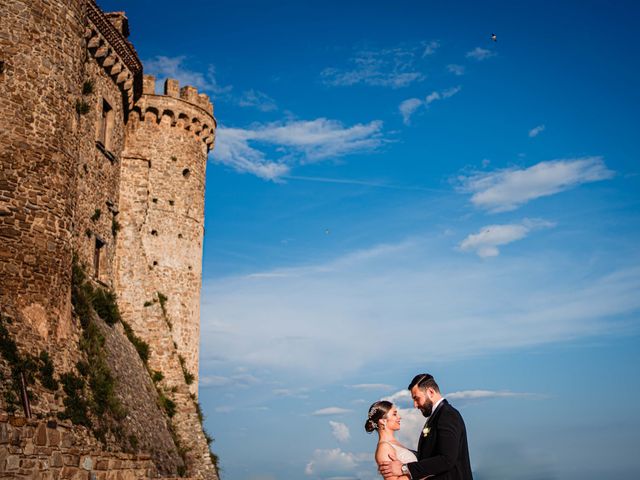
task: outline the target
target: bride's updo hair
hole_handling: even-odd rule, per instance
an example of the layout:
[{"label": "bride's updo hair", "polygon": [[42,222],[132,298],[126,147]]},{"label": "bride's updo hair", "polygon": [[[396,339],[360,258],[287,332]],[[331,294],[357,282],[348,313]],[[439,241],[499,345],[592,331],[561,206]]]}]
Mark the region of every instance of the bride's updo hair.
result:
[{"label": "bride's updo hair", "polygon": [[379,420],[383,418],[389,411],[393,407],[392,403],[388,401],[382,400],[373,403],[370,407],[368,413],[368,418],[365,424],[365,428],[366,432],[370,433],[378,429],[378,424]]}]

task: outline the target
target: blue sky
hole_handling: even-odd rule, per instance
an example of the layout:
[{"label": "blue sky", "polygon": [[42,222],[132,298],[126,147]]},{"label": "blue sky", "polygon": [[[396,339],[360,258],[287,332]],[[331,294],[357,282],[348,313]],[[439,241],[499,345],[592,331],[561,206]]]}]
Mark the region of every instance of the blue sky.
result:
[{"label": "blue sky", "polygon": [[293,2],[228,1],[189,3],[101,0],[104,10],[126,10],[131,25],[131,38],[148,72],[194,85],[212,97],[218,122],[216,145],[207,167],[200,398],[226,480],[377,479],[373,458],[375,440],[362,429],[369,404],[383,397],[395,398],[405,417],[399,437],[411,447],[422,421],[409,407],[404,389],[415,373],[432,372],[466,421],[476,479],[561,479],[639,478],[640,464],[636,452],[640,422],[639,397],[640,221],[638,118],[640,103],[637,26],[640,15],[638,2]]}]

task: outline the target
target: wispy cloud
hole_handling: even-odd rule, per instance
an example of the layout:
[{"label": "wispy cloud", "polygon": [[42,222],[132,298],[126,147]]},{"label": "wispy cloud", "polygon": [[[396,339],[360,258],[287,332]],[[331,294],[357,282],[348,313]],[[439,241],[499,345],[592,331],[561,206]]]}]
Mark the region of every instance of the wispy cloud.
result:
[{"label": "wispy cloud", "polygon": [[406,185],[400,185],[378,181],[343,178],[318,177],[295,175],[287,175],[281,178],[285,180],[295,180],[325,183],[329,183],[349,185],[355,185],[396,190],[419,191],[425,192],[448,193],[448,190],[425,187]]},{"label": "wispy cloud", "polygon": [[[420,411],[414,408],[409,391],[405,389],[396,392],[392,395],[382,398],[395,404],[398,408],[399,413],[401,417],[401,428],[396,434],[397,438],[402,444],[415,447],[421,431],[426,420]],[[479,390],[467,390],[448,393],[445,392],[445,397],[455,405],[461,405],[486,400],[505,398],[541,399],[546,397],[540,394],[505,391]]]},{"label": "wispy cloud", "polygon": [[330,426],[332,431],[332,434],[337,441],[343,443],[347,442],[350,438],[350,433],[349,429],[347,425],[341,422],[329,421]]},{"label": "wispy cloud", "polygon": [[461,91],[461,86],[454,87],[439,91],[433,91],[426,96],[424,100],[417,98],[413,98],[407,99],[400,103],[399,110],[403,117],[403,123],[409,126],[412,115],[418,111],[422,107],[428,108],[433,102],[450,98]]},{"label": "wispy cloud", "polygon": [[446,66],[447,70],[447,71],[457,76],[459,76],[464,75],[465,71],[465,67],[463,65],[455,64],[450,64]]},{"label": "wispy cloud", "polygon": [[471,198],[472,203],[476,206],[492,212],[501,212],[513,210],[534,199],[555,194],[575,187],[581,184],[609,179],[614,176],[614,172],[608,169],[601,156],[595,156],[572,159],[564,159],[542,162],[528,168],[512,168],[486,173],[479,173],[468,176],[459,177],[462,191],[473,194]]},{"label": "wispy cloud", "polygon": [[476,48],[466,53],[466,58],[471,58],[478,61],[482,61],[497,55],[498,54],[490,50],[479,47]]},{"label": "wispy cloud", "polygon": [[351,410],[339,407],[326,407],[328,408],[323,408],[312,412],[312,415],[317,416],[322,416],[341,415],[350,412]]},{"label": "wispy cloud", "polygon": [[[229,166],[240,172],[249,173],[268,180],[276,180],[290,172],[292,166],[341,157],[349,154],[374,151],[382,145],[382,121],[377,121],[345,127],[339,121],[322,118],[309,121],[295,120],[254,125],[248,129],[218,127],[216,146],[212,158],[218,162]],[[280,157],[273,160],[268,159],[265,150],[276,150],[270,154]]]},{"label": "wispy cloud", "polygon": [[525,219],[523,222],[515,224],[491,225],[483,227],[479,232],[468,236],[461,242],[459,246],[462,251],[475,251],[477,255],[483,258],[499,256],[499,247],[524,238],[532,231],[536,229],[554,227],[554,223],[541,220],[533,220]]},{"label": "wispy cloud", "polygon": [[543,124],[535,127],[530,130],[529,129],[528,136],[531,138],[533,138],[537,136],[545,130],[545,125]]},{"label": "wispy cloud", "polygon": [[400,405],[404,404],[408,405],[412,402],[411,395],[408,389],[404,389],[396,392],[389,396],[382,398],[395,404],[400,404]]},{"label": "wispy cloud", "polygon": [[220,85],[216,78],[216,71],[214,65],[208,65],[205,72],[194,69],[188,65],[189,57],[185,55],[180,55],[172,57],[160,55],[145,61],[145,72],[157,76],[157,82],[161,85],[165,78],[173,78],[178,80],[181,87],[188,85],[195,87],[201,92],[209,93],[215,95],[216,99],[223,98],[227,101],[242,107],[252,107],[264,112],[277,110],[277,104],[275,100],[265,93],[255,89],[249,89],[240,94],[234,94],[232,85]]},{"label": "wispy cloud", "polygon": [[219,85],[216,78],[214,65],[208,65],[206,74],[189,68],[186,64],[187,56],[182,55],[174,57],[158,56],[144,62],[145,68],[145,72],[156,76],[158,80],[169,78],[177,79],[181,86],[191,85],[201,91],[216,94],[222,94],[229,93],[232,89],[232,85],[223,86]]},{"label": "wispy cloud", "polygon": [[440,91],[434,91],[427,95],[425,99],[425,102],[427,106],[434,102],[434,101],[446,99],[451,97],[460,92],[462,86],[457,86],[451,88]]},{"label": "wispy cloud", "polygon": [[298,388],[282,388],[274,389],[273,392],[276,396],[283,397],[293,397],[303,399],[309,398],[309,393],[310,389],[306,387],[302,387]]},{"label": "wispy cloud", "polygon": [[543,396],[539,394],[518,392],[485,390],[467,390],[463,391],[458,391],[446,395],[447,400],[468,402],[501,398],[542,398]]},{"label": "wispy cloud", "polygon": [[218,413],[228,413],[234,411],[235,409],[233,406],[225,405],[221,406],[219,406],[214,408],[214,411]]},{"label": "wispy cloud", "polygon": [[199,382],[200,386],[204,388],[211,387],[220,387],[222,386],[240,388],[246,388],[260,383],[260,379],[248,373],[243,373],[230,376],[224,376],[208,375],[200,377]]},{"label": "wispy cloud", "polygon": [[377,383],[372,383],[368,384],[362,384],[350,385],[350,388],[365,390],[388,390],[394,387],[390,386],[392,385]]},{"label": "wispy cloud", "polygon": [[360,50],[349,60],[350,68],[339,68],[331,67],[325,69],[320,73],[325,84],[333,86],[350,86],[358,84],[363,84],[373,86],[396,88],[406,87],[412,83],[423,80],[425,76],[421,71],[419,59],[432,55],[440,45],[436,42],[422,43],[408,47],[400,47],[375,50]]},{"label": "wispy cloud", "polygon": [[[305,470],[305,475],[313,475],[322,478],[359,478],[357,477],[343,477],[347,473],[354,473],[362,461],[362,457],[352,453],[343,451],[339,448],[333,449],[316,449],[313,453],[312,458],[307,464]],[[367,457],[371,460],[373,458],[370,452]]]},{"label": "wispy cloud", "polygon": [[399,106],[399,110],[403,118],[403,122],[406,126],[410,124],[411,117],[420,107],[424,105],[424,101],[418,98],[411,98],[409,99],[403,100]]},{"label": "wispy cloud", "polygon": [[437,50],[440,46],[440,42],[436,41],[430,41],[424,46],[424,50],[422,56],[424,57],[434,55]]},{"label": "wispy cloud", "polygon": [[[243,276],[204,280],[202,292],[202,340],[203,364],[211,351],[229,363],[267,368],[285,375],[304,372],[304,379],[342,379],[379,359],[380,331],[385,330],[385,342],[404,345],[397,355],[398,363],[417,361],[415,352],[421,352],[420,361],[475,355],[599,334],[613,334],[627,325],[611,320],[617,315],[624,319],[640,311],[640,264],[632,258],[625,269],[593,272],[589,265],[576,264],[572,269],[559,265],[555,256],[547,252],[544,256],[512,255],[508,262],[476,262],[451,252],[451,236],[433,235],[388,245],[379,245],[336,258],[330,262],[274,269],[287,275],[265,278],[250,278]],[[429,349],[424,353],[424,337],[409,332],[429,331]],[[389,329],[388,324],[396,324],[397,328]]]},{"label": "wispy cloud", "polygon": [[266,94],[257,90],[251,89],[244,92],[238,100],[238,105],[242,107],[253,107],[264,112],[272,111],[277,109],[277,105],[275,100]]}]

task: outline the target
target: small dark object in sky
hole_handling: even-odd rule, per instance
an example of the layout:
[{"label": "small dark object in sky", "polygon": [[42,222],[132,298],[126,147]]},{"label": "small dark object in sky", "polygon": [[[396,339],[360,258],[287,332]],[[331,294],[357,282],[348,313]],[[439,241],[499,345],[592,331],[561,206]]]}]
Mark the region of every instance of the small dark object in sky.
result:
[{"label": "small dark object in sky", "polygon": [[497,37],[496,34],[492,33],[491,35],[491,39],[495,42],[497,41]]},{"label": "small dark object in sky", "polygon": [[325,228],[325,233],[326,235],[330,234],[330,230],[327,228],[326,230]]}]

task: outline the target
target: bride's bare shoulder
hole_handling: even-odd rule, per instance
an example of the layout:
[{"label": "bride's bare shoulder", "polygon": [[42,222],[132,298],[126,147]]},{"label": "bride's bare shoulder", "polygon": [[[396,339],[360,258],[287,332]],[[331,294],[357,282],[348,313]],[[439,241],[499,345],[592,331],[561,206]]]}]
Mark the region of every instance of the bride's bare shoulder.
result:
[{"label": "bride's bare shoulder", "polygon": [[391,444],[387,442],[379,442],[375,454],[375,459],[378,465],[384,461],[389,461],[390,459],[389,455],[394,452],[394,450]]}]

